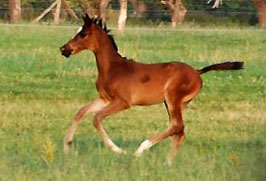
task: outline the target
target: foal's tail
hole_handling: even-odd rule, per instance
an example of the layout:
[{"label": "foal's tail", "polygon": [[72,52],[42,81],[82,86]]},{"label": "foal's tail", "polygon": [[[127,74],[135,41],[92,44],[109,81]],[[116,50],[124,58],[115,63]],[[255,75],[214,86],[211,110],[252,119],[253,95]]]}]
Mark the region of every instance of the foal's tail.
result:
[{"label": "foal's tail", "polygon": [[223,62],[225,63],[215,64],[211,65],[203,68],[199,70],[196,70],[200,73],[198,74],[203,74],[209,71],[213,71],[226,70],[238,70],[243,69],[243,66],[244,62]]}]

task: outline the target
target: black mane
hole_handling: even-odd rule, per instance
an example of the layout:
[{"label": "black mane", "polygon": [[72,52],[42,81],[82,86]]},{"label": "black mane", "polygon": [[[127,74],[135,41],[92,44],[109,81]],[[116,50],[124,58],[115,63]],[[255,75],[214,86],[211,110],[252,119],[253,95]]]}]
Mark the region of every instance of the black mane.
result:
[{"label": "black mane", "polygon": [[92,23],[95,24],[96,24],[105,31],[111,41],[111,42],[113,45],[116,51],[118,51],[118,48],[115,42],[112,34],[108,34],[112,31],[111,30],[107,28],[106,23],[104,23],[103,24],[102,19],[98,18],[92,18]]}]

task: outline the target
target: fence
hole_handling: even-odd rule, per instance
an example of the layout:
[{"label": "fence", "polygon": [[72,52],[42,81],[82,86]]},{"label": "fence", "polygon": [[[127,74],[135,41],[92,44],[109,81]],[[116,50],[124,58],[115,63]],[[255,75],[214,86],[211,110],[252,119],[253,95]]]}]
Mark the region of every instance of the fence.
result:
[{"label": "fence", "polygon": [[[257,23],[257,17],[256,10],[251,2],[242,5],[237,8],[233,8],[225,4],[218,9],[212,9],[211,5],[207,5],[205,0],[194,3],[185,3],[185,7],[187,8],[187,13],[185,18],[185,22],[204,24],[235,24],[233,23],[242,24],[253,25]],[[145,3],[145,7],[141,13],[136,11],[131,3],[128,4],[128,24],[149,25],[156,25],[164,23],[169,23],[171,18],[169,13],[167,7],[159,2],[155,3]],[[49,1],[40,0],[34,4],[22,4],[22,22],[30,22],[39,15],[49,6],[51,2]],[[119,14],[119,1],[112,1],[109,6],[107,13],[108,17],[108,21],[115,23]],[[0,22],[8,22],[9,20],[8,0],[1,0],[0,5]],[[76,14],[80,17],[82,14],[82,8],[79,6],[75,6],[73,9]],[[47,22],[52,21],[53,17],[53,13],[50,13],[45,16],[43,21]],[[71,21],[71,18],[64,16],[64,21]],[[87,9],[88,12],[93,12],[93,9]],[[233,2],[236,0],[227,0],[227,2]],[[61,14],[64,14],[64,9],[61,9]]]}]

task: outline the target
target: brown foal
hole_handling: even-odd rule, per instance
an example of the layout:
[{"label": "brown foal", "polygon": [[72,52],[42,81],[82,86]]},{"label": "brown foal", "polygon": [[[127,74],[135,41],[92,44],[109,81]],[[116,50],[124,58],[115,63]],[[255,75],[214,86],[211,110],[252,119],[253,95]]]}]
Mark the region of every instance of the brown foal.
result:
[{"label": "brown foal", "polygon": [[141,143],[135,154],[136,156],[140,156],[143,151],[148,149],[155,144],[171,136],[171,148],[168,161],[171,162],[185,137],[184,128],[184,124],[182,118],[182,111],[185,105],[198,94],[202,86],[202,81],[200,75],[211,70],[237,70],[243,68],[243,62],[227,62],[219,64],[215,64],[204,68],[199,71],[184,63],[176,62],[149,64],[145,64],[126,59],[117,52],[117,48],[112,36],[108,35],[109,30],[107,30],[106,25],[102,25],[101,20],[97,19],[92,19],[86,14],[83,18],[84,24],[73,38],[60,48],[62,55],[68,57],[81,51],[87,49],[91,50],[95,54],[98,72],[98,76],[96,84],[97,90],[99,94],[99,98],[81,108],[76,115],[72,124],[64,139],[64,150],[67,154],[70,149],[70,145],[72,141],[79,122],[83,118],[90,113],[95,113],[93,124],[101,136],[106,146],[111,150],[118,153],[125,153],[125,150],[120,148],[109,138],[102,125],[102,121],[105,117],[119,112],[129,108],[134,105],[150,105],[164,102],[168,111],[170,120],[170,124],[168,129],[152,138],[148,139]]}]

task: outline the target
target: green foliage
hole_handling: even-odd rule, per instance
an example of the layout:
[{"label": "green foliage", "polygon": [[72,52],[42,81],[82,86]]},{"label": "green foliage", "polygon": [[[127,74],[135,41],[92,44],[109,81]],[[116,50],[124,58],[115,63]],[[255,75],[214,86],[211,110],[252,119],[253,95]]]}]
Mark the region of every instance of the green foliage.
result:
[{"label": "green foliage", "polygon": [[105,119],[104,124],[107,131],[116,143],[128,151],[128,155],[116,155],[105,148],[98,134],[93,127],[91,122],[92,116],[88,116],[79,126],[72,146],[72,154],[70,158],[65,158],[62,151],[63,138],[70,125],[75,112],[83,105],[97,97],[97,93],[94,84],[97,74],[95,62],[93,54],[85,51],[68,59],[60,55],[59,47],[72,37],[77,27],[27,26],[22,27],[5,25],[0,25],[0,136],[0,180],[137,180],[261,180],[265,179],[266,145],[266,124],[265,119],[266,99],[265,32],[254,29],[225,29],[220,27],[209,29],[197,29],[193,27],[175,30],[155,29],[151,30],[143,29],[128,29],[123,37],[114,31],[115,39],[119,48],[119,52],[123,55],[145,63],[151,63],[173,61],[183,61],[197,68],[224,61],[245,61],[245,70],[233,72],[211,72],[202,76],[204,83],[201,93],[193,100],[185,111],[184,116],[186,128],[186,140],[180,149],[172,167],[167,166],[165,158],[169,150],[170,141],[166,140],[147,151],[138,159],[133,156],[134,151],[144,139],[149,138],[166,129],[168,125],[167,114],[163,104],[147,107],[134,107],[129,110]]}]

